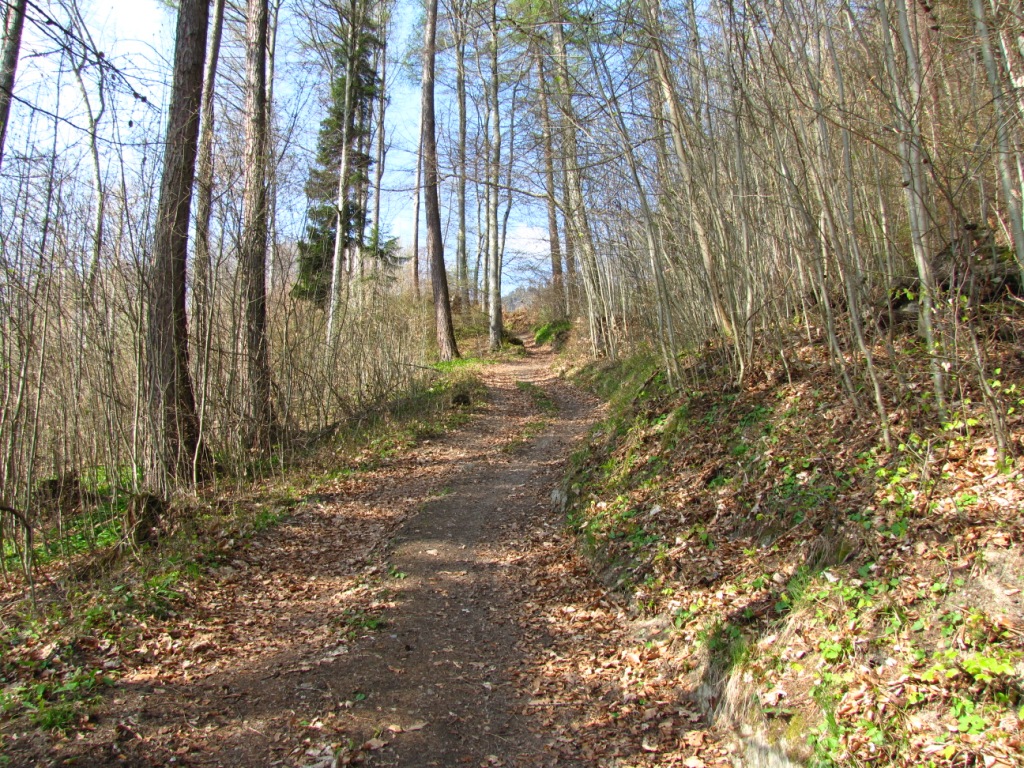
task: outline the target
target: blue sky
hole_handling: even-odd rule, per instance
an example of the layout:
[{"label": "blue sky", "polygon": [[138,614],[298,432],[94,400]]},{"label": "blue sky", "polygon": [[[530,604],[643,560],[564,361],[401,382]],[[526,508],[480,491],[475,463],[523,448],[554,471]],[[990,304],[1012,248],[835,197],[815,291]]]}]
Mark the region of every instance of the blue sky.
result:
[{"label": "blue sky", "polygon": [[[131,77],[153,106],[130,104],[120,107],[119,124],[127,124],[124,109],[135,122],[135,131],[152,131],[162,123],[162,105],[166,95],[175,24],[174,10],[157,0],[82,0],[84,18],[99,48]],[[393,71],[389,78],[391,101],[387,116],[387,131],[390,143],[384,186],[388,191],[381,211],[382,227],[406,246],[411,244],[413,229],[413,197],[415,158],[420,108],[418,83],[410,82],[407,75]],[[507,249],[510,258],[506,271],[506,288],[511,290],[535,264],[546,264],[548,249],[545,212],[540,205],[514,209],[510,222]],[[25,56],[25,52],[41,52],[45,46],[27,33],[17,88],[32,100],[56,98],[48,81],[46,57]],[[301,141],[311,155],[320,119],[314,93],[289,93],[289,83],[280,79],[279,93],[283,101],[289,99],[302,104]],[[396,15],[393,46],[403,46],[413,30],[417,12],[411,3],[402,2]],[[446,246],[450,264],[454,248],[455,228],[448,211],[442,211],[442,222],[447,223]],[[294,188],[288,199],[280,202],[298,212],[304,209],[305,199],[295,199]],[[451,111],[451,103],[447,103],[444,88],[438,90],[438,115]],[[300,228],[296,212],[290,233],[286,224],[282,236],[295,236]],[[77,90],[61,96],[63,109],[78,98]],[[146,115],[153,124],[142,127]],[[291,46],[290,56],[297,57],[299,53]],[[526,268],[521,276],[517,264]],[[421,247],[426,242],[421,230]]]}]

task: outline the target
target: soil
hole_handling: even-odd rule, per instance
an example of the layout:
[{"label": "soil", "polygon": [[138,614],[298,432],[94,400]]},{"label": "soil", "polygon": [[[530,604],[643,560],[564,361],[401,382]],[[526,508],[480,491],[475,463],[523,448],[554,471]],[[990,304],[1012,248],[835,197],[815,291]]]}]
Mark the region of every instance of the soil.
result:
[{"label": "soil", "polygon": [[[524,358],[483,367],[489,401],[468,424],[370,472],[342,477],[306,499],[289,519],[243,543],[227,542],[229,558],[165,630],[146,639],[85,730],[68,739],[16,736],[5,744],[11,765],[333,766],[354,763],[376,766],[534,766],[731,764],[730,747],[709,733],[696,709],[672,691],[670,675],[652,683],[631,679],[643,648],[645,668],[660,651],[658,642],[638,645],[630,615],[588,570],[552,501],[568,456],[600,414],[600,403],[552,375],[550,354],[529,346]],[[531,390],[517,381],[539,386],[558,408],[542,412]]]}]

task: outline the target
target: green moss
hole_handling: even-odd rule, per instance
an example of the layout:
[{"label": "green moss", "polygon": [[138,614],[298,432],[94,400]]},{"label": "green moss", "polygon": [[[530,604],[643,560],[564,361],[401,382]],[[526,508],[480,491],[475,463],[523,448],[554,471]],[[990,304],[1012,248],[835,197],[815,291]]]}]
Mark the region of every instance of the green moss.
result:
[{"label": "green moss", "polygon": [[571,323],[567,320],[558,320],[556,321],[550,321],[541,325],[534,330],[534,341],[537,346],[542,346],[553,340],[557,342],[565,337],[571,329]]}]

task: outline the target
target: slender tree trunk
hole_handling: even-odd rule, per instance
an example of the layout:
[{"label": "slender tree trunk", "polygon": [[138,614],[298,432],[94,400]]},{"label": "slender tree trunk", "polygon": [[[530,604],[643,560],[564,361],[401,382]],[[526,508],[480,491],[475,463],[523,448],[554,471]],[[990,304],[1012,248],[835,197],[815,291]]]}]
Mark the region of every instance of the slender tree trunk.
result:
[{"label": "slender tree trunk", "polygon": [[419,249],[420,211],[420,205],[422,186],[423,156],[424,147],[423,126],[421,121],[416,160],[416,167],[414,197],[412,249],[412,276],[414,297],[418,301],[421,295],[420,288]]},{"label": "slender tree trunk", "polygon": [[1008,111],[1005,106],[1004,91],[1005,87],[1000,78],[1000,71],[992,51],[991,37],[981,0],[972,0],[972,8],[975,19],[976,33],[980,43],[982,58],[992,94],[997,142],[996,165],[1002,192],[1006,203],[1013,249],[1019,270],[1024,274],[1024,220],[1019,186],[1015,184],[1011,167],[1011,145],[1008,121]]},{"label": "slender tree trunk", "polygon": [[[840,269],[843,274],[851,328],[858,346],[865,360],[866,372],[871,383],[884,441],[887,448],[892,448],[888,413],[881,386],[881,380],[877,374],[872,351],[866,341],[862,325],[858,290],[862,282],[856,222],[856,206],[854,188],[854,176],[850,130],[844,124],[841,129],[846,200],[846,239],[848,243],[849,265],[844,264],[844,259],[840,256]],[[838,90],[840,108],[846,110],[845,78],[837,55],[834,41],[830,30],[826,27],[825,38]],[[827,136],[827,127],[822,111],[819,115],[819,130],[824,141]],[[815,99],[820,99],[815,86]],[[834,238],[840,240],[838,234]]]},{"label": "slender tree trunk", "polygon": [[465,62],[466,44],[466,33],[465,4],[460,4],[457,14],[457,18],[452,20],[455,28],[456,78],[456,90],[458,117],[457,171],[458,175],[457,186],[457,283],[460,311],[469,312],[469,283],[467,229],[467,148],[468,139],[467,116],[466,68]]},{"label": "slender tree trunk", "polygon": [[354,98],[354,76],[358,52],[358,30],[361,25],[360,0],[352,0],[349,5],[349,13],[345,62],[346,70],[343,100],[341,134],[340,139],[341,155],[339,165],[336,205],[335,236],[332,259],[330,295],[328,299],[327,341],[329,346],[334,344],[345,262],[345,243],[348,226],[346,211],[350,180],[350,150],[352,117]]},{"label": "slender tree trunk", "polygon": [[[654,0],[644,0],[644,11],[649,29],[650,53],[654,61],[655,69],[662,91],[664,102],[668,109],[668,126],[682,179],[683,192],[691,201],[696,192],[692,168],[695,162],[692,153],[688,151],[684,128],[685,120],[679,103],[671,65],[663,44],[663,32],[660,17],[660,10]],[[737,333],[726,304],[720,271],[712,250],[711,239],[701,211],[692,211],[690,219],[695,231],[707,282],[714,317],[720,333],[726,338],[735,338]]]},{"label": "slender tree trunk", "polygon": [[87,276],[87,294],[91,300],[94,295],[95,285],[99,269],[104,237],[104,227],[106,196],[103,181],[98,142],[98,126],[106,108],[105,91],[102,71],[98,85],[98,109],[94,112],[89,94],[84,82],[81,69],[76,67],[75,72],[79,85],[88,120],[89,147],[92,164],[95,205],[93,216],[92,238],[90,260]]},{"label": "slender tree trunk", "polygon": [[583,198],[583,178],[575,132],[576,117],[572,102],[572,91],[561,9],[557,2],[551,27],[553,35],[557,103],[560,115],[565,185],[565,201],[567,241],[571,238],[575,254],[578,258],[587,307],[592,347],[595,354],[614,356],[613,342],[608,331],[608,307],[597,262],[590,224]]},{"label": "slender tree trunk", "polygon": [[245,154],[242,243],[239,258],[245,332],[245,391],[247,423],[246,427],[248,447],[263,453],[270,447],[275,432],[267,334],[266,267],[268,214],[267,201],[267,151],[268,147],[266,62],[268,35],[268,0],[248,0],[246,71],[246,145]]},{"label": "slender tree trunk", "polygon": [[206,390],[209,379],[209,356],[213,315],[213,275],[210,239],[214,177],[214,168],[215,84],[223,27],[225,0],[215,0],[205,70],[201,104],[201,119],[197,166],[197,201],[195,235],[194,283],[192,287],[193,310],[192,314],[196,338],[200,347],[197,374],[200,390],[200,426],[206,401]]},{"label": "slender tree trunk", "polygon": [[267,191],[267,221],[268,241],[266,286],[268,293],[272,293],[277,259],[277,163],[272,160],[275,156],[274,143],[274,97],[277,42],[280,10],[283,0],[270,0],[268,7],[267,49],[266,60],[266,94],[265,101],[266,123]]},{"label": "slender tree trunk", "polygon": [[183,0],[179,6],[174,61],[174,75],[168,112],[168,127],[150,273],[147,342],[147,366],[148,398],[152,432],[151,457],[147,471],[147,485],[166,495],[192,471],[194,480],[206,472],[200,442],[194,395],[188,360],[188,338],[186,314],[187,246],[191,202],[195,168],[209,7],[207,0]]},{"label": "slender tree trunk", "polygon": [[6,134],[12,101],[21,42],[27,8],[27,0],[16,0],[8,6],[5,18],[6,22],[3,39],[3,49],[0,55],[0,165],[3,159]]},{"label": "slender tree trunk", "polygon": [[659,236],[656,220],[647,197],[647,192],[641,179],[636,159],[632,151],[633,144],[630,140],[607,60],[599,45],[592,49],[592,62],[599,81],[602,71],[608,84],[607,98],[616,130],[622,143],[623,150],[640,203],[650,266],[656,288],[654,300],[658,329],[658,338],[666,367],[669,386],[677,384],[679,377],[676,343],[662,256],[659,246]]},{"label": "slender tree trunk", "polygon": [[375,272],[381,259],[383,245],[380,230],[380,219],[382,199],[382,187],[386,153],[386,126],[385,117],[388,100],[387,93],[387,39],[389,22],[387,9],[382,7],[380,11],[381,16],[380,29],[382,44],[377,53],[380,85],[377,99],[375,171],[373,190],[373,209],[371,230],[374,241],[373,265]]},{"label": "slender tree trunk", "polygon": [[489,347],[492,352],[501,349],[502,337],[501,271],[501,250],[499,240],[498,213],[500,202],[501,147],[500,102],[499,88],[497,0],[492,0],[489,19],[490,37],[489,57],[491,68],[488,84],[488,109],[490,116],[490,138],[487,157],[488,169],[487,173],[490,190],[487,213],[488,221],[488,315]]},{"label": "slender tree trunk", "polygon": [[565,318],[567,311],[563,276],[557,210],[554,157],[554,150],[547,90],[547,78],[542,55],[537,51],[535,57],[538,81],[539,108],[540,112],[545,181],[551,272],[551,288],[553,295],[553,307],[555,319]]},{"label": "slender tree trunk", "polygon": [[427,230],[427,247],[431,268],[431,279],[435,309],[437,339],[440,359],[446,361],[460,357],[455,339],[444,256],[438,189],[438,165],[436,137],[434,94],[436,47],[436,32],[438,0],[427,0],[426,8],[427,12],[424,39],[422,86],[422,134],[425,202]]},{"label": "slender tree trunk", "polygon": [[922,135],[916,118],[921,94],[921,78],[915,49],[909,28],[905,0],[895,0],[900,40],[907,60],[909,96],[903,95],[903,85],[897,72],[887,0],[877,0],[880,17],[884,57],[899,127],[899,142],[903,171],[903,180],[910,222],[911,243],[921,285],[919,318],[929,357],[936,404],[944,410],[945,396],[945,381],[939,358],[933,321],[936,293],[936,287],[927,247],[928,216],[926,208],[927,183],[923,168]]}]

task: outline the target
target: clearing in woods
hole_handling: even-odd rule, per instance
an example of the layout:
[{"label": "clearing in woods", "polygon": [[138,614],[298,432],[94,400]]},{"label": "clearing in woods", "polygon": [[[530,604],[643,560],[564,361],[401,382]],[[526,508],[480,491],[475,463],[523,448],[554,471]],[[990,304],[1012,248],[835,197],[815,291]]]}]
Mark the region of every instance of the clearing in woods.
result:
[{"label": "clearing in woods", "polygon": [[674,686],[669,654],[657,643],[640,643],[626,608],[589,573],[551,500],[568,457],[600,414],[600,404],[551,374],[551,354],[529,347],[527,357],[482,368],[490,401],[469,424],[368,472],[337,480],[304,501],[290,519],[238,548],[176,619],[176,627],[138,650],[146,662],[124,676],[108,694],[91,730],[65,741],[12,740],[13,764],[87,765],[306,766],[322,768],[353,763],[382,766],[731,765],[732,746],[715,734]]}]

